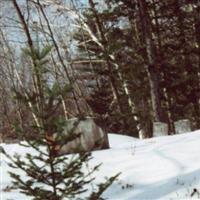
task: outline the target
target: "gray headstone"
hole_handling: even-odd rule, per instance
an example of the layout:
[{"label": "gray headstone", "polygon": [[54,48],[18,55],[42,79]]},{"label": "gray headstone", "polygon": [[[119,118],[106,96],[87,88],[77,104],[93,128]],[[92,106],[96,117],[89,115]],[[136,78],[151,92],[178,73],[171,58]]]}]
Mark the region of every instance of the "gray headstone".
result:
[{"label": "gray headstone", "polygon": [[175,132],[176,134],[180,134],[184,133],[191,132],[191,124],[189,120],[187,119],[181,119],[183,120],[179,120],[175,122],[174,121],[175,128]]},{"label": "gray headstone", "polygon": [[154,122],[153,125],[153,137],[165,136],[168,135],[168,124],[161,122]]},{"label": "gray headstone", "polygon": [[1,133],[0,134],[0,143],[3,143],[3,137]]}]

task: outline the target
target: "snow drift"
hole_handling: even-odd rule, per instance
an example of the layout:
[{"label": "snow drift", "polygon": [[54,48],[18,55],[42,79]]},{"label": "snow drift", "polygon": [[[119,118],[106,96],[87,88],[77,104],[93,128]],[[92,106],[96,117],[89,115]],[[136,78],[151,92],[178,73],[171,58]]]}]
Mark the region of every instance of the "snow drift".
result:
[{"label": "snow drift", "polygon": [[[195,131],[186,134],[160,137],[142,140],[130,137],[113,134],[109,134],[109,138],[111,149],[98,151],[93,151],[93,158],[89,165],[91,166],[102,163],[100,170],[95,174],[97,183],[108,177],[121,172],[119,177],[108,190],[104,193],[104,197],[110,200],[159,199],[183,199],[198,198],[198,190],[200,190],[200,131]],[[15,190],[9,189],[11,180],[7,172],[9,168],[7,164],[7,159],[1,154],[0,165],[0,191],[0,199],[5,200],[11,199],[18,200],[28,200],[29,198]],[[22,155],[25,154],[24,146],[22,147],[17,144],[1,144],[2,147],[11,155],[18,153]]]}]

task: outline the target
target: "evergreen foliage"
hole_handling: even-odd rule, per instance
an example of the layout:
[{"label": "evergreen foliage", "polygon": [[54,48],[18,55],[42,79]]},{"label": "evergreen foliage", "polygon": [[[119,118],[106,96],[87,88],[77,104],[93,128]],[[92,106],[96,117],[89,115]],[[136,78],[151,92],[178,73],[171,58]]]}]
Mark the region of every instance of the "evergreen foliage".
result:
[{"label": "evergreen foliage", "polygon": [[[76,34],[75,39],[80,41],[79,50],[83,52],[86,44],[88,50],[93,58],[100,59],[105,61],[103,65],[99,65],[99,69],[103,71],[107,66],[106,62],[108,54],[113,56],[113,60],[109,58],[111,62],[111,69],[104,73],[98,73],[97,77],[110,77],[111,79],[107,79],[109,84],[113,78],[119,93],[119,99],[118,103],[124,112],[119,112],[118,106],[107,116],[113,124],[121,118],[124,130],[119,126],[117,132],[131,132],[135,135],[138,122],[131,119],[132,114],[130,111],[129,101],[131,99],[135,106],[135,114],[138,118],[141,125],[146,131],[146,136],[151,136],[151,131],[152,122],[159,120],[169,124],[172,132],[173,122],[180,119],[188,118],[193,122],[193,126],[197,128],[199,127],[200,108],[199,103],[199,90],[200,86],[199,81],[199,36],[199,2],[193,1],[168,0],[164,2],[155,0],[151,1],[145,0],[140,1],[124,0],[112,0],[96,1],[90,0],[89,6],[82,14],[85,22],[98,40],[104,47],[104,49],[99,46],[85,29]],[[129,100],[123,89],[124,86],[117,72],[121,72],[123,78],[126,83],[131,95]],[[98,87],[95,88],[96,98],[94,93],[90,96],[94,100],[98,98]],[[108,87],[104,88],[109,92],[112,98],[112,90]],[[102,40],[100,32],[104,34],[106,40]],[[97,23],[101,23],[101,32],[98,28]],[[156,99],[155,104],[157,108],[155,110],[152,103]],[[120,118],[112,118],[113,113]],[[116,64],[119,66],[118,70],[114,69]],[[111,104],[108,100],[106,108]],[[94,20],[98,15],[98,21]],[[156,112],[158,116],[155,120]],[[122,114],[127,112],[127,115]]]},{"label": "evergreen foliage", "polygon": [[[95,179],[93,173],[98,170],[100,165],[92,167],[92,169],[84,170],[88,165],[87,164],[92,158],[90,153],[78,151],[78,146],[77,149],[78,153],[73,155],[63,156],[59,155],[59,149],[63,146],[76,139],[80,136],[81,133],[76,135],[73,132],[74,128],[78,125],[79,121],[78,121],[65,137],[61,134],[67,120],[58,112],[61,102],[61,95],[64,96],[72,90],[72,85],[62,85],[57,82],[52,85],[49,82],[48,75],[50,72],[48,68],[48,55],[51,50],[50,45],[41,49],[24,49],[24,53],[31,58],[33,65],[33,72],[32,77],[34,81],[35,91],[30,93],[27,89],[23,92],[15,90],[15,97],[22,102],[27,105],[35,120],[29,130],[31,132],[25,132],[17,126],[15,130],[20,134],[21,134],[24,140],[21,145],[28,148],[32,148],[31,153],[26,153],[25,158],[17,154],[13,157],[9,155],[2,149],[1,150],[11,161],[9,165],[13,170],[10,175],[16,188],[28,196],[31,196],[33,200],[43,200],[45,199],[54,200],[75,199],[86,199],[91,200],[102,199],[102,193],[111,185],[118,175],[112,177],[95,187],[91,194],[86,195],[82,198],[79,195],[89,190],[89,185]],[[20,170],[24,173],[25,177],[20,177],[15,170]]]},{"label": "evergreen foliage", "polygon": [[[66,34],[67,30],[63,27],[53,31],[51,27],[37,23],[39,34],[43,39],[52,39],[56,54],[51,57],[53,65],[61,65],[62,69],[57,70],[54,74],[59,80],[64,78],[63,73],[72,80],[76,80],[76,88],[67,100],[71,103],[69,107],[69,113],[65,114],[71,116],[83,113],[88,110],[89,115],[96,115],[110,123],[105,123],[109,131],[139,136],[140,131],[144,132],[144,137],[150,137],[152,125],[156,120],[170,124],[170,132],[173,133],[173,122],[180,119],[189,118],[194,129],[200,127],[200,55],[200,5],[199,1],[168,0],[164,1],[152,0],[100,0],[76,1],[70,0],[73,12],[70,35]],[[15,86],[17,92],[22,92],[17,81],[11,81],[12,77],[6,78],[9,73],[4,67],[0,74],[2,79],[0,92],[2,96],[1,107],[2,114],[1,118],[3,130],[10,132],[12,128],[9,123],[17,118],[17,110],[21,116],[20,124],[24,129],[29,120],[26,110],[17,99],[15,106],[9,99],[13,91],[7,90],[6,84]],[[11,49],[6,41],[7,36],[2,32],[0,36],[3,47],[1,51],[1,64],[7,68],[16,60],[16,66],[20,69],[21,79],[23,76],[23,59],[18,59],[16,54]],[[64,2],[59,5],[48,2],[48,6],[43,5],[38,2],[24,10],[34,16],[38,7],[52,13],[51,6],[55,9],[56,23],[66,15],[71,15],[65,8]],[[41,68],[36,66],[33,80],[34,90],[28,94],[30,98],[35,98],[39,91],[36,85],[41,77],[37,75]],[[51,15],[45,17],[44,11],[39,21],[44,17],[47,23],[53,19]],[[67,59],[70,64],[69,70],[62,60]],[[19,15],[21,23],[25,25],[26,23],[22,15]],[[27,24],[27,30],[31,31],[31,26]],[[47,52],[48,48],[42,52],[41,56]],[[89,108],[85,101],[92,107],[92,112]],[[77,65],[82,70],[76,70]],[[32,40],[27,38],[30,45]],[[71,52],[68,45],[73,47]],[[34,52],[27,52],[30,56]],[[15,110],[11,110],[11,103]],[[16,14],[21,9],[16,9]],[[25,79],[30,79],[27,74]],[[55,85],[56,90],[61,90]],[[10,54],[13,54],[14,60]],[[71,38],[72,42],[68,43]],[[44,71],[49,70],[47,67]],[[34,54],[38,54],[37,50]]]}]

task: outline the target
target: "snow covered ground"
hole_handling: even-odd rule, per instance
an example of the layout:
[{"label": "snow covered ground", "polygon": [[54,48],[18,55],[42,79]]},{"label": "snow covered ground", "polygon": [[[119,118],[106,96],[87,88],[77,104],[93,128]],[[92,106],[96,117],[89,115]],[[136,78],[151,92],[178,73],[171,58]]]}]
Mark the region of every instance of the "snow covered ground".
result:
[{"label": "snow covered ground", "polygon": [[[104,194],[107,199],[112,200],[157,199],[164,199],[168,200],[179,199],[185,199],[198,198],[197,192],[192,198],[191,195],[194,189],[195,188],[200,191],[200,131],[194,131],[194,132],[178,135],[170,136],[166,136],[142,140],[136,139],[131,137],[112,134],[109,135],[109,139],[111,147],[109,150],[95,151],[93,153],[94,159],[88,164],[93,165],[103,163],[98,172],[96,172],[97,182],[104,180],[105,176],[109,177],[119,172],[122,172],[118,179]],[[7,172],[9,168],[7,164],[7,159],[1,154],[0,161],[0,168],[1,172],[0,177],[0,200],[26,200],[31,199],[14,190],[8,191],[5,190],[6,186],[10,185],[11,180]],[[16,152],[22,155],[25,153],[24,148],[15,144],[0,144],[11,155]]]}]

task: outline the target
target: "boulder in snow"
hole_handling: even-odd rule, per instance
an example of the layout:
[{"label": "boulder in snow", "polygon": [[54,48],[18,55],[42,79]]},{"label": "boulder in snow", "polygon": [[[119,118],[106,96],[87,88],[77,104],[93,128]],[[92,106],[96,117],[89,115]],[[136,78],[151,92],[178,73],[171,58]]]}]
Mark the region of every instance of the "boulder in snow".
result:
[{"label": "boulder in snow", "polygon": [[61,146],[63,147],[59,150],[59,154],[63,154],[74,153],[78,151],[79,150],[86,151],[90,151],[96,149],[104,149],[109,148],[109,145],[107,133],[100,127],[96,124],[94,118],[88,117],[84,119],[73,118],[67,121],[67,124],[64,130],[63,134],[67,136],[72,132],[72,128],[74,134],[79,134],[80,132],[80,137],[79,137],[72,141],[67,143],[68,144]]}]

